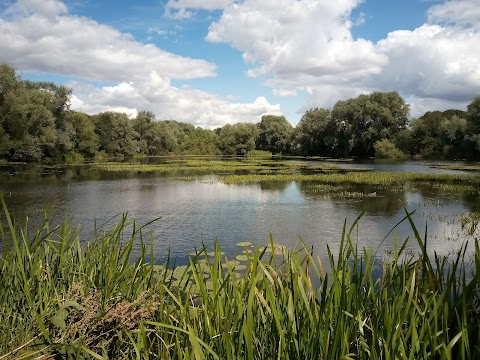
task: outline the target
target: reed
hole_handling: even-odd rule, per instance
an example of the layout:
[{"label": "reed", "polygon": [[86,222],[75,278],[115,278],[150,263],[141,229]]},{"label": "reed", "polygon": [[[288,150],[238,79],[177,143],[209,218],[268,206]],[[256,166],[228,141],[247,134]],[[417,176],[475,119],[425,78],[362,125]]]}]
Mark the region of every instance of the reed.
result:
[{"label": "reed", "polygon": [[[168,160],[161,164],[144,164],[107,162],[103,163],[92,163],[93,167],[104,171],[115,172],[126,172],[130,171],[141,172],[154,172],[170,174],[180,172],[190,173],[193,172],[216,174],[214,173],[226,173],[233,174],[237,171],[242,171],[252,173],[263,173],[267,172],[286,173],[296,173],[300,171],[319,172],[335,172],[340,171],[345,172],[350,170],[345,169],[340,166],[328,164],[315,164],[310,162],[300,161],[282,161],[265,159],[254,154],[243,159],[229,160],[215,159],[217,160],[187,159],[180,159]],[[360,171],[357,169],[350,171]]]},{"label": "reed", "polygon": [[[325,263],[311,251],[304,248],[287,250],[274,244],[272,239],[267,247],[254,248],[244,243],[245,268],[225,257],[217,242],[208,254],[205,248],[191,255],[190,265],[174,270],[169,262],[162,267],[146,260],[153,259],[152,238],[144,238],[142,229],[124,216],[109,230],[96,232],[94,242],[83,243],[68,219],[53,229],[47,217],[43,226],[32,232],[25,226],[20,228],[11,216],[2,200],[5,217],[0,233],[4,246],[0,263],[0,358],[54,358],[227,359],[480,359],[480,333],[478,323],[480,252],[477,240],[472,254],[466,253],[466,246],[451,259],[427,256],[427,236],[421,237],[414,225],[409,212],[403,221],[409,221],[422,251],[414,257],[403,253],[408,241],[401,242],[396,238],[392,251],[381,262],[373,249],[358,249],[354,240],[354,230],[359,224],[361,215],[348,228],[346,222],[341,230],[341,247],[337,254],[327,248],[329,262]],[[134,248],[139,248],[134,261],[131,254]]]}]

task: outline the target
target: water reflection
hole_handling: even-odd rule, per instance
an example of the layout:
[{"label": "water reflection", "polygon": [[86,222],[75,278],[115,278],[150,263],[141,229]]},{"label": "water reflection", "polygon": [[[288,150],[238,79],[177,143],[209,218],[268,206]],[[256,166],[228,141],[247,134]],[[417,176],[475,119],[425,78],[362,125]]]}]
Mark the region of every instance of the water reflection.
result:
[{"label": "water reflection", "polygon": [[[405,216],[405,210],[416,212],[413,218],[420,231],[428,224],[429,252],[445,254],[459,248],[464,240],[458,221],[460,215],[468,211],[479,211],[478,193],[455,192],[426,185],[385,189],[373,185],[350,187],[347,191],[366,195],[336,197],[311,192],[308,183],[272,182],[249,185],[227,185],[214,181],[216,177],[206,176],[193,181],[171,180],[172,175],[100,172],[87,166],[39,168],[3,167],[0,176],[0,188],[11,211],[20,216],[27,213],[31,224],[42,223],[43,209],[47,206],[54,212],[62,215],[68,212],[75,224],[81,224],[80,232],[85,239],[92,239],[93,227],[103,225],[107,228],[119,220],[114,216],[126,211],[141,224],[159,217],[148,229],[153,237],[156,257],[164,255],[169,251],[173,257],[184,258],[194,247],[211,246],[216,237],[226,255],[238,253],[237,242],[248,241],[260,246],[267,243],[271,234],[276,242],[293,247],[301,241],[309,248],[313,246],[316,254],[325,255],[327,243],[333,252],[337,252],[345,219],[349,227],[361,211],[367,210],[358,227],[352,231],[360,246],[379,247],[379,255],[393,247],[394,232],[384,240],[385,235]],[[408,222],[404,222],[396,228],[399,238],[414,237]],[[412,251],[418,251],[418,246],[413,240],[408,247]]]}]

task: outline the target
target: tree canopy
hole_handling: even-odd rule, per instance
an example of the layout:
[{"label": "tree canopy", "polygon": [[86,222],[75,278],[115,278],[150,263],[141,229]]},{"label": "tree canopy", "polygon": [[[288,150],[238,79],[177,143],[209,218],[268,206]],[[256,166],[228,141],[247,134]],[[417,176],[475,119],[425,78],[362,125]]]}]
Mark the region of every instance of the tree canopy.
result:
[{"label": "tree canopy", "polygon": [[264,115],[259,123],[254,122],[231,124],[212,130],[205,129],[173,120],[158,120],[152,111],[139,111],[135,118],[130,118],[124,113],[110,111],[92,115],[70,110],[69,103],[72,89],[49,82],[37,82],[22,80],[11,65],[0,63],[0,160],[34,162],[46,159],[89,159],[98,156],[106,157],[151,156],[173,154],[218,155],[242,156],[253,150],[260,150],[276,154],[289,155],[362,158],[371,157],[394,157],[415,156],[444,159],[480,159],[480,96],[476,97],[468,106],[466,111],[451,109],[444,111],[429,111],[417,119],[409,120],[409,106],[397,92],[376,92],[337,102],[332,109],[314,107],[306,111],[295,128],[284,116]]}]

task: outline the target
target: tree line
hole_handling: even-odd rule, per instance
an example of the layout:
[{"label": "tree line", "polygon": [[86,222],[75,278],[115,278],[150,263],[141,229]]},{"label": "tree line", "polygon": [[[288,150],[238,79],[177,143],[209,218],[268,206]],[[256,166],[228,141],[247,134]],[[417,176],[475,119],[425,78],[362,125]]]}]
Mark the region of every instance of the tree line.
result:
[{"label": "tree line", "polygon": [[70,161],[107,157],[151,156],[173,154],[208,155],[244,155],[253,150],[262,150],[277,154],[289,155],[363,158],[372,157],[404,157],[419,156],[427,158],[454,159],[480,159],[480,97],[475,98],[468,106],[467,111],[453,110],[428,112],[418,119],[409,120],[409,106],[397,92],[377,92],[344,101],[338,101],[332,109],[316,108],[307,110],[295,128],[283,116],[265,115],[258,124],[248,123],[227,124],[212,131],[174,120],[157,120],[151,111],[142,111],[133,119],[120,112],[103,112],[95,115],[69,110],[70,89],[50,82],[35,82],[21,79],[12,66],[0,63],[0,159],[8,161],[36,162],[46,159],[54,159]]}]

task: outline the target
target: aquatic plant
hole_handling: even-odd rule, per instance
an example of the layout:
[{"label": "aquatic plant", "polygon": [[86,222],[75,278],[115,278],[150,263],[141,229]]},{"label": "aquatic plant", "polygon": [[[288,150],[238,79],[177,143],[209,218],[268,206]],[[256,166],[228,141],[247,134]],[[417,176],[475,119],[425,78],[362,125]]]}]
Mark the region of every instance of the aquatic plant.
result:
[{"label": "aquatic plant", "polygon": [[[408,212],[403,220],[410,222],[421,251],[415,257],[404,253],[408,240],[402,243],[396,239],[389,255],[380,262],[373,249],[357,249],[353,233],[360,220],[360,215],[350,227],[340,228],[341,245],[338,253],[327,250],[328,262],[324,263],[311,249],[290,250],[270,242],[268,246],[251,249],[245,244],[245,266],[240,273],[234,269],[240,264],[225,258],[217,242],[210,255],[205,248],[192,254],[189,266],[175,268],[168,262],[161,267],[153,261],[152,239],[145,241],[142,229],[123,216],[111,230],[97,231],[93,242],[83,243],[67,218],[59,227],[52,228],[47,217],[43,225],[31,232],[27,227],[19,228],[3,202],[5,218],[0,233],[4,248],[0,260],[0,358],[52,358],[225,359],[360,359],[413,358],[480,359],[480,334],[478,323],[480,248],[476,240],[473,254],[467,254],[464,247],[453,259],[427,256],[427,238],[419,235]],[[132,259],[134,245],[140,252]]]}]

